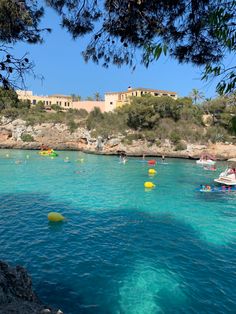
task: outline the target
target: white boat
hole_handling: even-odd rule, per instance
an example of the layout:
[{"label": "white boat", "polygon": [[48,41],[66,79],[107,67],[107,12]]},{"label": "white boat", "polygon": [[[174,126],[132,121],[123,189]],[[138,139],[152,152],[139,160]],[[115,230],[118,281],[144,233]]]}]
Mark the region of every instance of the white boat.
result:
[{"label": "white boat", "polygon": [[235,171],[231,168],[227,168],[226,170],[219,175],[219,178],[213,180],[216,182],[220,184],[231,186],[236,186],[236,175]]},{"label": "white boat", "polygon": [[196,161],[196,163],[203,166],[210,165],[214,165],[216,162],[210,159],[200,159]]},{"label": "white boat", "polygon": [[200,159],[195,162],[199,165],[205,166],[210,165],[214,165],[216,162],[214,156],[213,156],[210,154],[206,152],[205,152],[201,154]]}]

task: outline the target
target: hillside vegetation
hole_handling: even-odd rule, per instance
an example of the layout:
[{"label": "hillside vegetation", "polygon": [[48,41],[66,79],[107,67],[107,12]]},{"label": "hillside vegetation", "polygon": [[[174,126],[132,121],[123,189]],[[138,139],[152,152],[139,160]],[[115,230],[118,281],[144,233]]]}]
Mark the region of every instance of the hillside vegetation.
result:
[{"label": "hillside vegetation", "polygon": [[184,141],[193,143],[222,142],[229,141],[234,143],[236,132],[236,115],[235,96],[227,97],[222,97],[207,101],[200,105],[193,105],[191,98],[181,98],[175,101],[169,97],[153,97],[148,95],[143,97],[133,97],[131,103],[117,109],[113,112],[102,113],[98,107],[89,113],[85,110],[74,110],[70,109],[66,112],[60,111],[60,107],[55,105],[51,107],[55,110],[46,111],[43,104],[39,103],[31,108],[28,102],[19,101],[14,91],[0,89],[0,115],[13,119],[20,118],[26,121],[28,125],[33,125],[48,122],[66,124],[72,133],[79,127],[85,127],[89,129],[94,137],[110,138],[119,135],[123,135],[123,142],[127,144],[131,144],[133,140],[142,139],[146,140],[152,144],[159,144],[162,140],[169,139],[179,149],[184,149]]}]

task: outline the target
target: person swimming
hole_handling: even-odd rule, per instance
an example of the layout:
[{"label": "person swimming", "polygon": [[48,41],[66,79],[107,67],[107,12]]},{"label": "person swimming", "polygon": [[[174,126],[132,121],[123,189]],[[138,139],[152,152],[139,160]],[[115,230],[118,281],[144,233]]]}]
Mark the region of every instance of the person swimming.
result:
[{"label": "person swimming", "polygon": [[21,160],[17,160],[16,159],[15,164],[21,164],[23,162]]},{"label": "person swimming", "polygon": [[127,161],[127,157],[125,156],[124,155],[121,161],[121,162],[125,164]]}]

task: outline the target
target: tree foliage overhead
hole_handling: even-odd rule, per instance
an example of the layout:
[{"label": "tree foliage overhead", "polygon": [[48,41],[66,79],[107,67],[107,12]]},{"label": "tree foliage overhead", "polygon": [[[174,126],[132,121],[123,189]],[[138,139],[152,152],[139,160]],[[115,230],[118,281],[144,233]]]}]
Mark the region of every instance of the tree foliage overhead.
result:
[{"label": "tree foliage overhead", "polygon": [[[162,53],[170,55],[182,63],[190,62],[198,66],[206,66],[204,78],[223,75],[223,80],[218,87],[218,91],[231,92],[236,86],[235,65],[228,69],[223,68],[221,63],[228,52],[234,52],[236,39],[235,28],[235,22],[236,0],[106,0],[102,1],[92,0],[45,0],[46,5],[52,8],[61,16],[62,24],[75,38],[90,34],[90,41],[83,54],[86,61],[90,59],[96,62],[100,62],[106,67],[111,63],[119,66],[125,64],[135,67],[136,61],[136,50],[142,50],[142,62],[147,66],[154,60],[159,58]],[[17,40],[25,40],[31,42],[40,42],[41,30],[37,27],[44,10],[39,7],[39,0],[30,1],[24,0],[20,1],[14,0],[0,0],[0,10],[2,2],[8,10],[9,5],[20,6],[23,14],[18,15],[15,11],[11,11],[13,16],[13,24],[20,22],[20,27],[16,29],[16,35],[10,32],[8,43]],[[0,25],[6,28],[5,20],[7,15],[3,13],[0,17]]]},{"label": "tree foliage overhead", "polygon": [[29,43],[34,44],[42,42],[42,32],[45,30],[39,28],[39,24],[44,12],[43,7],[39,7],[37,1],[30,1],[26,0],[22,1],[16,0],[0,0],[0,83],[6,88],[17,86],[17,83],[22,82],[24,73],[32,69],[33,64],[29,62],[29,59],[25,56],[18,58],[11,53],[12,50],[10,45],[12,45],[19,41],[23,41]]}]

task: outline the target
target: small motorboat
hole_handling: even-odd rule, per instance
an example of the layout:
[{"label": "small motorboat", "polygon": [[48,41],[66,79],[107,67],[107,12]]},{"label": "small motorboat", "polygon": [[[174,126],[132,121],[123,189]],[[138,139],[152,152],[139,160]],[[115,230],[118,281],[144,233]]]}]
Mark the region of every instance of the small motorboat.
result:
[{"label": "small motorboat", "polygon": [[196,161],[196,163],[203,166],[210,165],[214,165],[216,162],[210,159],[200,159]]},{"label": "small motorboat", "polygon": [[200,159],[195,162],[199,165],[205,166],[210,165],[214,165],[216,162],[214,157],[207,153],[203,153],[200,158]]},{"label": "small motorboat", "polygon": [[213,180],[216,182],[223,185],[232,186],[236,186],[236,169],[234,168],[229,167],[223,172],[219,175],[219,178]]}]

